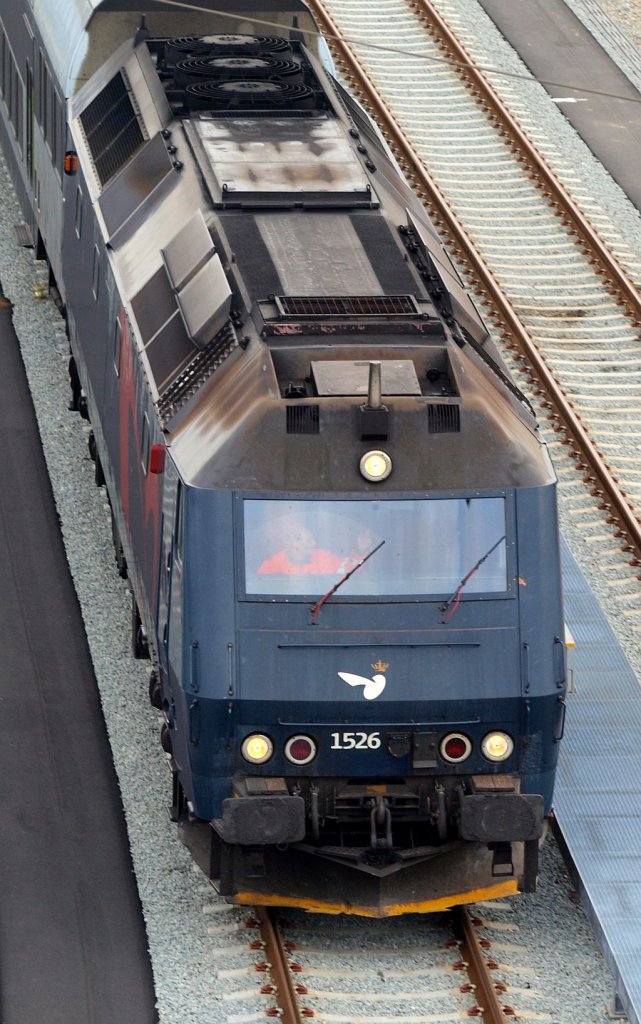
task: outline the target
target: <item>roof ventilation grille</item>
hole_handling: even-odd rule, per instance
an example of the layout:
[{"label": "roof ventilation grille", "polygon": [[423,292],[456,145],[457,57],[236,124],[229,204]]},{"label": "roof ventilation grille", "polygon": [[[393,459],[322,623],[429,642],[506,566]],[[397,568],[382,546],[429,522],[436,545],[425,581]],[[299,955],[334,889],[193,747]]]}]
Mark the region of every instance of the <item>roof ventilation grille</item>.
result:
[{"label": "roof ventilation grille", "polygon": [[458,404],[434,403],[427,404],[428,416],[428,429],[430,433],[449,433],[460,432],[460,409]]},{"label": "roof ventilation grille", "polygon": [[286,408],[286,429],[288,434],[303,434],[310,435],[319,433],[319,406],[315,404],[288,405]]},{"label": "roof ventilation grille", "polygon": [[100,184],[103,188],[142,146],[147,138],[124,75],[120,72],[110,80],[104,88],[78,117],[80,122]]},{"label": "roof ventilation grille", "polygon": [[275,301],[281,316],[352,317],[376,316],[380,317],[401,316],[418,316],[419,312],[415,301],[411,295],[368,295],[364,296],[275,296]]},{"label": "roof ventilation grille", "polygon": [[178,411],[203,385],[238,347],[238,342],[234,329],[228,322],[205,349],[200,350],[165,391],[158,403],[158,409],[165,425]]}]

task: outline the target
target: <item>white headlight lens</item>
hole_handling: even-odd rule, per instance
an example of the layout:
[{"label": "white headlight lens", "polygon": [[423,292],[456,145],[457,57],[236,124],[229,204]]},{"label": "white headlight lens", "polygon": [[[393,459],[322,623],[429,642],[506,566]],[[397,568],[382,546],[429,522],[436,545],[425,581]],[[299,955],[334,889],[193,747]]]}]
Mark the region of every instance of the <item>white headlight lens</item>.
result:
[{"label": "white headlight lens", "polygon": [[500,762],[506,760],[513,753],[514,745],[512,738],[508,734],[501,732],[493,732],[486,735],[482,741],[481,746],[483,755],[489,760],[495,762]]},{"label": "white headlight lens", "polygon": [[244,759],[253,764],[262,764],[266,762],[271,758],[273,751],[273,744],[269,737],[262,734],[251,734],[244,739],[241,748],[241,752]]},{"label": "white headlight lens", "polygon": [[360,459],[360,471],[364,478],[372,482],[378,482],[388,477],[391,472],[392,466],[391,458],[385,452],[376,450],[367,453]]}]

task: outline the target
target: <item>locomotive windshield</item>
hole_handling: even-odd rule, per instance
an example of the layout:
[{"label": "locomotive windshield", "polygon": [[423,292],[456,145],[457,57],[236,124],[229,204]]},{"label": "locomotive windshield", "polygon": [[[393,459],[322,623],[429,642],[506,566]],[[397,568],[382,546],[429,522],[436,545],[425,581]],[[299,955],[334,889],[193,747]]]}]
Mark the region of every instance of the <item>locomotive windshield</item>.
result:
[{"label": "locomotive windshield", "polygon": [[385,501],[248,500],[244,501],[245,587],[247,595],[307,595],[325,591],[368,556],[372,555],[341,586],[340,595],[373,597],[451,594],[479,560],[483,560],[466,584],[465,593],[499,593],[507,590],[504,498],[468,498],[460,499],[403,500]]}]

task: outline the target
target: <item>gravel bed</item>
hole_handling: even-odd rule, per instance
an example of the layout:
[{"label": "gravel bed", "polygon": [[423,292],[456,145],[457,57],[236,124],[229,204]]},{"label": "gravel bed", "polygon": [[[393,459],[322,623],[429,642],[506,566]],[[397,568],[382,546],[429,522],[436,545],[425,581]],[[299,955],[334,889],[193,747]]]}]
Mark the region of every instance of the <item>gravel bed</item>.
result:
[{"label": "gravel bed", "polygon": [[[147,701],[148,667],[133,660],[129,652],[130,600],[126,583],[116,576],[105,493],[93,484],[93,465],[87,451],[87,424],[68,411],[67,350],[63,327],[53,303],[34,298],[34,285],[47,282],[44,265],[35,262],[31,250],[20,249],[12,227],[21,219],[4,167],[0,172],[0,281],[15,306],[15,316],[68,555],[82,609],[122,794],[131,849],[148,932],[161,1024],[220,1024],[226,1020],[260,1020],[265,1000],[258,996],[255,978],[249,975],[245,913],[222,904],[177,840],[173,827],[167,822],[170,777],[158,742],[159,718]],[[527,947],[529,962],[536,974],[554,985],[559,1005],[569,979],[581,979],[561,1005],[545,1008],[550,1015],[543,1018],[561,1024],[605,1022],[605,1003],[611,997],[611,981],[572,889],[555,846],[550,840],[543,848],[541,881],[537,894],[482,908],[483,917],[501,923],[518,924],[518,937],[511,940]],[[542,129],[563,149],[563,158],[578,168],[596,201],[610,214],[634,253],[641,252],[640,218],[607,175],[570,132],[558,130],[563,120],[542,91],[528,86],[528,102],[535,107]],[[605,608],[610,600],[584,539],[568,515],[563,515],[564,534]],[[492,31],[475,3],[460,0],[482,34],[484,45],[498,65],[506,58],[506,43]],[[347,942],[355,923],[319,920],[317,931],[329,933],[338,949]],[[638,6],[623,2],[605,4],[611,17],[627,17]],[[382,923],[364,921],[357,924],[369,938],[382,928]],[[570,4],[583,18],[594,5],[572,0]],[[641,666],[637,645],[626,644],[638,674]]]},{"label": "gravel bed", "polygon": [[585,25],[619,67],[636,87],[641,90],[641,3],[637,0],[601,0],[600,4],[592,0],[564,0],[567,5]]}]

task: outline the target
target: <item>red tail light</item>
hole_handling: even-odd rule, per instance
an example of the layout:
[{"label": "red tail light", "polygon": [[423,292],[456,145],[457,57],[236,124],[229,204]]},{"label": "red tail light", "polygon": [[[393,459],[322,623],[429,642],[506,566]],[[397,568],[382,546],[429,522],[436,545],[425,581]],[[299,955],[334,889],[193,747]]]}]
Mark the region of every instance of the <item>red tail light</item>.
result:
[{"label": "red tail light", "polygon": [[449,763],[458,763],[464,761],[470,756],[472,749],[472,744],[468,737],[460,733],[451,733],[444,737],[440,744],[440,753],[442,758]]},{"label": "red tail light", "polygon": [[304,735],[297,735],[290,738],[285,745],[285,757],[292,763],[298,765],[304,765],[310,763],[316,755],[317,751],[317,747],[315,741],[309,737]]}]

